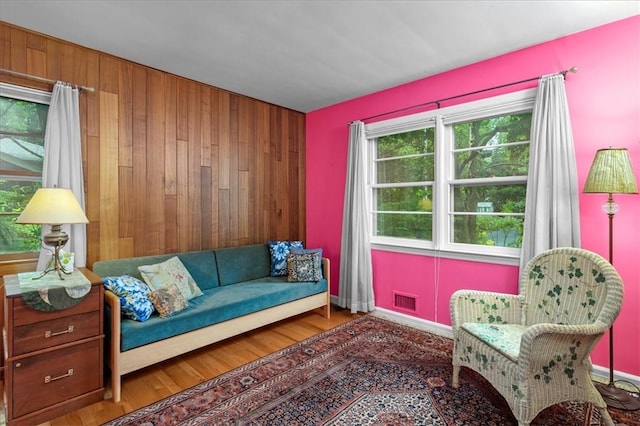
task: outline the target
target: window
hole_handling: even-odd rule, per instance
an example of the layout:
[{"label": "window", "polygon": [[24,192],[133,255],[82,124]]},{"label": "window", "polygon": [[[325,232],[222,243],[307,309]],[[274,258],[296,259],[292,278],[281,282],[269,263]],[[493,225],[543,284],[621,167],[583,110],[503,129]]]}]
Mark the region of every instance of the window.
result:
[{"label": "window", "polygon": [[40,251],[40,225],[16,225],[15,221],[35,192],[41,185],[44,150],[44,139],[50,93],[20,87],[1,83],[0,88],[0,253],[4,259],[12,260],[33,257],[32,253]]},{"label": "window", "polygon": [[522,240],[529,153],[529,141],[535,89],[366,125],[371,162],[369,171],[372,203],[372,243],[376,246],[417,249],[450,253],[453,257],[490,260],[505,259],[509,263],[518,258]]}]

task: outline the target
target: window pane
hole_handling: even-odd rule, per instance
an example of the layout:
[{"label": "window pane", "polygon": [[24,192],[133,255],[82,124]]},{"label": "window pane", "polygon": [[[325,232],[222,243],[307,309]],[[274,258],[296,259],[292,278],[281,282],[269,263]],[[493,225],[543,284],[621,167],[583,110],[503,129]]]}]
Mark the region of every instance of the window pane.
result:
[{"label": "window pane", "polygon": [[522,235],[524,216],[475,215],[465,215],[457,214],[453,216],[454,225],[453,234],[453,242],[457,243],[518,248],[520,248],[522,243]]},{"label": "window pane", "polygon": [[524,214],[526,194],[526,184],[513,184],[511,185],[486,185],[466,186],[458,185],[454,187],[454,212],[486,212],[509,213],[520,213]]},{"label": "window pane", "polygon": [[465,151],[459,151],[454,153],[455,167],[454,173],[456,179],[483,178],[513,176],[526,176],[528,169],[529,144],[521,144],[519,145],[512,145],[492,147],[479,150]]},{"label": "window pane", "polygon": [[421,182],[428,181],[433,181],[434,161],[433,155],[413,157],[376,161],[377,168],[376,179],[377,183]]},{"label": "window pane", "polygon": [[[521,247],[526,193],[526,184],[518,185],[494,185],[460,186],[454,187],[454,221],[453,242],[460,243],[507,247]],[[474,213],[515,213],[519,216],[494,215],[465,215],[464,212]]]},{"label": "window pane", "polygon": [[48,105],[2,97],[0,99],[0,174],[16,174],[41,176],[44,152],[44,136],[46,124]]},{"label": "window pane", "polygon": [[380,213],[376,215],[376,228],[375,235],[380,236],[415,239],[426,240],[432,240],[432,214],[406,214]]},{"label": "window pane", "polygon": [[453,125],[455,139],[454,164],[455,168],[454,175],[456,179],[479,178],[498,176],[522,176],[527,174],[528,165],[530,128],[531,124],[531,113],[521,113],[523,114],[507,115]]},{"label": "window pane", "polygon": [[24,224],[16,224],[15,221],[35,192],[41,186],[40,182],[13,180],[4,180],[0,179],[0,253],[4,254],[9,253],[16,253],[38,251],[40,248],[40,225]]},{"label": "window pane", "polygon": [[419,154],[434,153],[434,128],[427,128],[408,132],[384,136],[377,139],[376,144],[376,159],[405,156]]},{"label": "window pane", "polygon": [[383,211],[406,212],[431,212],[432,208],[432,187],[428,186],[420,186],[416,187],[405,187],[383,188],[378,188],[374,190],[374,194],[376,202],[376,211]]}]

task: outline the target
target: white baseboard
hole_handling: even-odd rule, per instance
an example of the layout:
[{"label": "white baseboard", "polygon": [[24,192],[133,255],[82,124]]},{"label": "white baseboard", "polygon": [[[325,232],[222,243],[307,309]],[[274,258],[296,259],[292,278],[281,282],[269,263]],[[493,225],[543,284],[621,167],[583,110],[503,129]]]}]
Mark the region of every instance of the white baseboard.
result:
[{"label": "white baseboard", "polygon": [[[446,325],[430,321],[378,307],[370,314],[383,318],[420,329],[445,337],[452,338],[452,330],[451,326]],[[623,372],[618,371],[614,371],[614,380],[619,380],[629,382],[640,389],[640,376],[637,376]],[[597,380],[606,383],[609,381],[609,369],[598,365],[593,365],[592,374]]]},{"label": "white baseboard", "polygon": [[453,337],[451,326],[446,325],[430,321],[404,314],[382,308],[375,307],[377,308],[370,314],[389,320],[423,330],[445,337],[449,338]]}]

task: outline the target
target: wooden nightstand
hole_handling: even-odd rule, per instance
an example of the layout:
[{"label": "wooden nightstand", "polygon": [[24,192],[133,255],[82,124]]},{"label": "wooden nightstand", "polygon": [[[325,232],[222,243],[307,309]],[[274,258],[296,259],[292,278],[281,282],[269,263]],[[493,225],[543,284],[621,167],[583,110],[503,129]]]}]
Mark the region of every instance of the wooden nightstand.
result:
[{"label": "wooden nightstand", "polygon": [[36,310],[27,304],[23,299],[18,275],[5,276],[4,319],[3,337],[4,341],[5,379],[4,390],[5,414],[8,425],[33,425],[55,418],[84,406],[100,401],[104,398],[103,363],[103,309],[104,287],[100,278],[84,267],[73,274],[83,274],[91,283],[89,292],[80,302],[66,309],[49,311]]}]

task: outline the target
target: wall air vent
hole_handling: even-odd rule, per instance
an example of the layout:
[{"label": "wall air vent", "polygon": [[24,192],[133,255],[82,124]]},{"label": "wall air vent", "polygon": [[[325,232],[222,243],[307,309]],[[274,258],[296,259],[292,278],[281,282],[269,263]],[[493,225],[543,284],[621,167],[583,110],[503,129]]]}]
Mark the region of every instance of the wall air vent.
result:
[{"label": "wall air vent", "polygon": [[394,307],[400,310],[416,312],[416,297],[412,295],[398,293],[394,291]]}]

